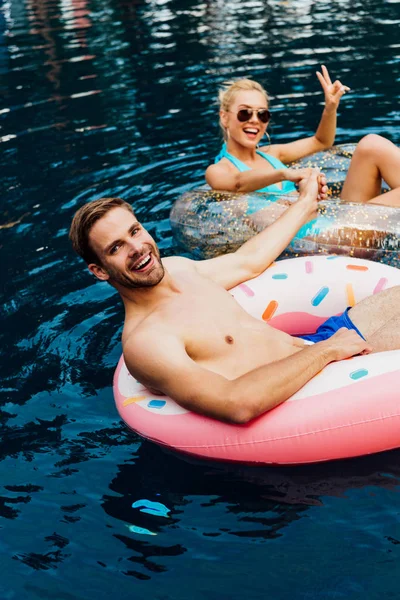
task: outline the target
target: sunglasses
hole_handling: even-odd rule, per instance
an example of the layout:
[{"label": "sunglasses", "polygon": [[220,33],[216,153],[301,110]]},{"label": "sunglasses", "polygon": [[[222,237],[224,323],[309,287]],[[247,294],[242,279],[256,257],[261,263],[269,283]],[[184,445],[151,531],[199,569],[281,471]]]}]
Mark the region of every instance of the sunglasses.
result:
[{"label": "sunglasses", "polygon": [[258,120],[264,124],[268,123],[271,117],[271,112],[267,109],[249,109],[245,108],[239,110],[236,115],[239,122],[245,122],[249,121],[252,117],[254,113],[256,113]]}]

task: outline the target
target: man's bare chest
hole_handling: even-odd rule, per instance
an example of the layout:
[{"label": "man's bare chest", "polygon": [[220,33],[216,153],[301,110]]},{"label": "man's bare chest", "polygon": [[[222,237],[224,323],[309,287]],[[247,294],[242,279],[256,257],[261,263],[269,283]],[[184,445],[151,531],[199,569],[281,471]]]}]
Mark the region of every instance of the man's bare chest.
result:
[{"label": "man's bare chest", "polygon": [[169,316],[165,315],[170,325],[183,341],[187,352],[194,360],[198,361],[225,356],[232,356],[241,354],[249,344],[254,345],[265,344],[268,327],[250,316],[237,303],[229,293],[224,290],[204,289],[200,288],[196,293],[186,295],[184,299],[179,300],[169,307]]}]

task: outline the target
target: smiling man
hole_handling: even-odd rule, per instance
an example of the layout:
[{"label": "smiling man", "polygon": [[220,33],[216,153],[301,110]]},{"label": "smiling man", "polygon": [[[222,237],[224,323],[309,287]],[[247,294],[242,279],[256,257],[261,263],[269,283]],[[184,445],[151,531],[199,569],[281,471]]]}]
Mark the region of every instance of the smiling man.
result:
[{"label": "smiling man", "polygon": [[[85,204],[75,215],[69,232],[74,249],[86,262],[91,272],[100,280],[108,282],[118,290],[125,305],[125,320],[122,338],[123,352],[127,367],[133,376],[154,392],[167,394],[184,407],[229,422],[244,423],[285,401],[330,362],[347,358],[356,354],[400,348],[400,287],[395,287],[367,299],[339,317],[334,317],[319,329],[313,345],[306,345],[303,339],[286,334],[252,317],[238,305],[228,290],[238,284],[259,275],[277,258],[300,228],[317,215],[318,173],[311,173],[308,179],[301,181],[299,199],[272,225],[248,241],[236,252],[205,261],[195,261],[181,257],[172,257],[161,260],[159,251],[153,239],[137,220],[130,205],[119,198],[105,198]],[[243,404],[243,397],[249,398],[247,404]]]}]

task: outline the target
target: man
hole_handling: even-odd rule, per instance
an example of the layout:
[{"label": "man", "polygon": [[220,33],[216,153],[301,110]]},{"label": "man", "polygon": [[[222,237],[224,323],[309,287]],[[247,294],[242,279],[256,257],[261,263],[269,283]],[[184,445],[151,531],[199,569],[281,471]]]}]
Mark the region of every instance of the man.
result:
[{"label": "man", "polygon": [[[330,362],[347,358],[357,354],[400,348],[400,285],[365,300],[351,309],[335,327],[346,325],[327,339],[306,347],[304,341],[277,330],[250,316],[236,302],[227,290],[244,281],[255,277],[265,270],[283,250],[299,228],[316,215],[319,186],[317,173],[311,172],[308,178],[300,183],[299,199],[275,223],[247,242],[234,253],[203,261],[194,261],[181,257],[171,257],[161,261],[157,246],[149,234],[138,222],[130,205],[117,198],[106,198],[86,204],[77,212],[71,225],[70,236],[74,248],[86,261],[90,270],[99,280],[107,281],[118,290],[124,303],[126,314],[122,338],[123,352],[127,367],[133,376],[155,393],[164,393],[186,408],[227,422],[244,423],[285,401]],[[242,397],[249,399],[243,406]]]}]

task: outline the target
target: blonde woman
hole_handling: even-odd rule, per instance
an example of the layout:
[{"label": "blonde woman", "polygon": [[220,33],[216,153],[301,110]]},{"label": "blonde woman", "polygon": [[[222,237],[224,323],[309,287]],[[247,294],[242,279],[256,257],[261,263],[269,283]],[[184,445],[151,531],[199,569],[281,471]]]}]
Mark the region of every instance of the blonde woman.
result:
[{"label": "blonde woman", "polygon": [[[343,95],[350,89],[338,80],[332,83],[327,68],[323,66],[317,75],[325,96],[325,106],[315,135],[292,142],[262,146],[262,141],[270,121],[269,100],[266,90],[257,82],[247,79],[242,79],[226,85],[219,93],[220,111],[220,122],[225,142],[214,164],[206,169],[206,181],[213,189],[240,192],[260,191],[281,194],[289,194],[296,191],[295,183],[309,176],[309,169],[287,169],[286,164],[318,151],[326,149],[333,145],[336,131],[337,109]],[[342,192],[342,199],[353,202],[365,202],[400,207],[400,149],[387,140],[377,135],[369,134],[360,141],[354,153]],[[320,178],[320,198],[325,198],[327,190],[325,178]],[[381,196],[382,178],[393,189]],[[249,205],[248,214],[253,211]]]}]

